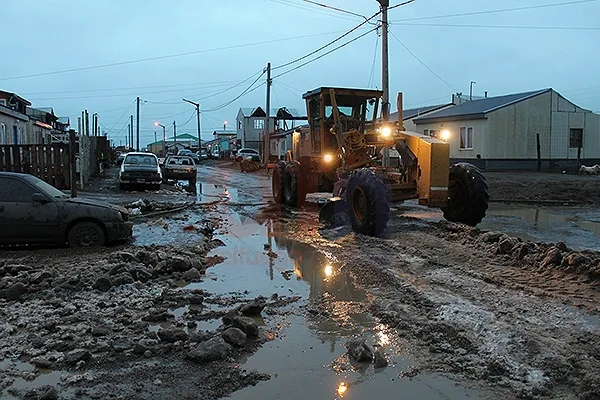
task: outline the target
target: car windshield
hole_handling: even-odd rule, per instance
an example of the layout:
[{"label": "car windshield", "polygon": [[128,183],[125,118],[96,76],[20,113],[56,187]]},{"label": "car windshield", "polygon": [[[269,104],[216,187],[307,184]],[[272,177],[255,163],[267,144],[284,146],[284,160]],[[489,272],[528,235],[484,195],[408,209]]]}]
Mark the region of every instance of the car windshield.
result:
[{"label": "car windshield", "polygon": [[194,164],[193,160],[189,157],[169,157],[167,161],[167,165],[194,165]]},{"label": "car windshield", "polygon": [[35,179],[32,183],[42,192],[53,198],[59,198],[68,197],[69,195],[59,190],[46,182],[39,179]]},{"label": "car windshield", "polygon": [[131,165],[157,166],[157,162],[155,156],[151,155],[127,155],[124,160],[124,164]]}]

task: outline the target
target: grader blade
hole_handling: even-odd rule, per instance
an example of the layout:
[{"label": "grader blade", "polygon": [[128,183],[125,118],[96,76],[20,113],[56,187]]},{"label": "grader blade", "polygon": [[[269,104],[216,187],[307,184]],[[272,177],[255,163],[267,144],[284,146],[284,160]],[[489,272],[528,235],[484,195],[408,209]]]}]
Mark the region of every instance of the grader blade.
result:
[{"label": "grader blade", "polygon": [[346,204],[345,200],[339,197],[335,197],[327,200],[325,204],[321,208],[319,212],[319,222],[326,225],[331,226],[336,218],[334,217],[345,213],[346,208]]}]

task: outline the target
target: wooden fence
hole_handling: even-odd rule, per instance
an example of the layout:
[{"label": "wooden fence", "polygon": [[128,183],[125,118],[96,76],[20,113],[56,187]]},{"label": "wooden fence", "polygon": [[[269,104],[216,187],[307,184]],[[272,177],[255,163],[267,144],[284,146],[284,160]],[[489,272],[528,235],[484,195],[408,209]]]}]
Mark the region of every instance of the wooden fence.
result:
[{"label": "wooden fence", "polygon": [[69,144],[45,144],[43,145],[0,145],[0,171],[25,173],[33,175],[62,190],[70,188],[69,148]]}]

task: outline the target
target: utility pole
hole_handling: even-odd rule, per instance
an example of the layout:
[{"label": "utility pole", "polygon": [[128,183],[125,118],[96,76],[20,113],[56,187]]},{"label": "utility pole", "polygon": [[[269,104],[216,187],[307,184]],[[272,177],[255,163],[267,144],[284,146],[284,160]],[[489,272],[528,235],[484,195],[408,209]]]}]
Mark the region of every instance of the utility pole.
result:
[{"label": "utility pole", "polygon": [[390,106],[389,97],[389,73],[388,40],[388,14],[389,0],[376,0],[381,4],[382,26],[382,89],[383,93],[382,106],[382,121],[389,121]]},{"label": "utility pole", "polygon": [[155,130],[154,132],[154,141],[156,144],[157,140],[157,134]]},{"label": "utility pole", "polygon": [[475,81],[471,81],[470,84],[470,96],[469,98],[471,102],[472,99],[472,95],[473,85],[477,83]]},{"label": "utility pole", "polygon": [[173,121],[174,138],[174,143],[175,151],[178,152],[177,150],[177,146],[176,129],[176,121]]},{"label": "utility pole", "polygon": [[134,122],[133,118],[134,118],[133,114],[131,115],[130,116],[130,146],[132,150],[135,150],[134,143],[135,145],[134,134]]},{"label": "utility pole", "polygon": [[126,147],[127,145],[129,149],[131,145],[131,126],[132,125],[128,124],[128,131],[126,141]]},{"label": "utility pole", "polygon": [[201,132],[200,111],[200,104],[186,99],[183,99],[183,101],[187,102],[195,106],[197,114],[197,124],[198,144],[198,150],[202,149],[201,148]]},{"label": "utility pole", "polygon": [[137,116],[136,121],[136,151],[140,151],[140,97],[138,96],[136,100],[137,104],[137,108],[136,112]]},{"label": "utility pole", "polygon": [[267,75],[266,105],[266,111],[265,109],[266,116],[264,125],[265,131],[264,139],[266,143],[263,149],[263,163],[265,164],[269,162],[270,156],[270,108],[271,86],[272,82],[271,75],[271,63],[269,62],[266,69]]}]

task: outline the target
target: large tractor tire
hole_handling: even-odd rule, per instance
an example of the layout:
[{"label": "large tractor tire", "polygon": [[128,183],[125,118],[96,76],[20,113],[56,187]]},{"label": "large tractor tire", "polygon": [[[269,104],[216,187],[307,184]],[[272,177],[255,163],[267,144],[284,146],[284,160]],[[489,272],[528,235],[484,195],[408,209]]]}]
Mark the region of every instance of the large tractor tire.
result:
[{"label": "large tractor tire", "polygon": [[303,206],[306,198],[305,182],[304,181],[305,177],[303,176],[300,163],[296,161],[291,161],[286,166],[284,176],[284,196],[285,204],[292,207],[299,207]]},{"label": "large tractor tire", "polygon": [[489,197],[487,184],[483,175],[477,167],[469,163],[458,163],[451,166],[450,170],[448,190],[448,199],[446,205],[441,208],[444,218],[449,221],[463,223],[472,226],[476,226],[484,218],[487,209]]},{"label": "large tractor tire", "polygon": [[386,187],[381,178],[372,171],[368,169],[361,169],[353,172],[349,179],[345,195],[348,208],[348,215],[354,231],[364,234],[374,236],[380,236],[384,231],[390,216],[390,210],[389,195]]},{"label": "large tractor tire", "polygon": [[274,201],[279,204],[283,204],[285,200],[284,197],[284,179],[286,163],[280,160],[274,167],[272,174],[272,190]]}]

